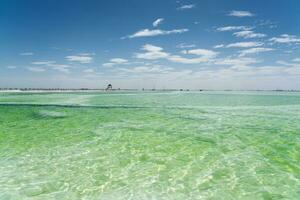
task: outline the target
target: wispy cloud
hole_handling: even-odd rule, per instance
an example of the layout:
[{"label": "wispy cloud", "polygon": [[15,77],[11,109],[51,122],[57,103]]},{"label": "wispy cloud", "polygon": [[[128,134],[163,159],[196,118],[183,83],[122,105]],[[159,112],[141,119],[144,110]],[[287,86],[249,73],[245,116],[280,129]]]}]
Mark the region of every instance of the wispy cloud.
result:
[{"label": "wispy cloud", "polygon": [[164,19],[165,18],[160,18],[156,19],[153,23],[153,27],[156,27],[163,23]]},{"label": "wispy cloud", "polygon": [[194,4],[185,4],[187,5],[183,5],[177,8],[179,10],[186,10],[191,9],[196,7],[196,5]]},{"label": "wispy cloud", "polygon": [[94,54],[86,53],[81,53],[83,54],[74,55],[66,56],[65,59],[71,62],[78,62],[83,64],[87,64],[92,62],[93,61],[93,57],[91,56]]},{"label": "wispy cloud", "polygon": [[114,63],[103,63],[102,66],[105,67],[112,67],[116,64]]},{"label": "wispy cloud", "polygon": [[277,28],[277,23],[270,20],[257,20],[256,22],[258,26],[268,27],[269,28],[274,29],[272,28]]},{"label": "wispy cloud", "polygon": [[241,17],[253,17],[254,15],[254,14],[248,11],[244,11],[232,10],[234,11],[230,11],[228,14],[228,16]]},{"label": "wispy cloud", "polygon": [[253,29],[252,27],[246,26],[223,26],[225,27],[220,27],[215,30],[222,32],[229,31],[239,31],[239,30],[243,31],[247,31]]},{"label": "wispy cloud", "polygon": [[19,54],[22,56],[31,56],[35,54],[32,52],[23,52]]},{"label": "wispy cloud", "polygon": [[193,48],[197,46],[195,44],[191,44],[181,43],[179,44],[175,47],[180,48]]},{"label": "wispy cloud", "polygon": [[18,67],[14,66],[6,66],[7,69],[16,69]]},{"label": "wispy cloud", "polygon": [[300,63],[296,61],[299,59],[297,58],[295,59],[293,59],[292,62],[288,62],[284,61],[281,60],[276,62],[277,63],[284,66],[283,68],[285,72],[286,72],[292,75],[300,75]]},{"label": "wispy cloud", "polygon": [[275,49],[270,48],[256,47],[257,48],[252,48],[239,51],[240,52],[240,56],[244,56],[250,54],[255,54],[263,52],[273,51]]},{"label": "wispy cloud", "polygon": [[36,65],[47,65],[55,63],[55,61],[33,61],[35,62],[31,62],[31,64]]},{"label": "wispy cloud", "polygon": [[234,47],[237,48],[243,48],[258,47],[263,45],[263,43],[261,42],[238,42],[236,43],[232,43],[225,46],[228,48]]},{"label": "wispy cloud", "polygon": [[[34,61],[36,62],[31,62],[31,64],[36,65],[41,65],[43,66],[50,67],[54,70],[59,71],[65,73],[70,73],[70,72],[69,68],[72,66],[68,65],[62,64],[57,64],[56,61]],[[36,68],[39,69],[45,69],[43,68]]]},{"label": "wispy cloud", "polygon": [[27,67],[28,70],[34,72],[42,72],[46,71],[46,69],[39,67]]},{"label": "wispy cloud", "polygon": [[300,62],[300,58],[296,58],[291,61],[295,62]]},{"label": "wispy cloud", "polygon": [[169,67],[163,67],[159,65],[152,65],[150,66],[139,66],[131,68],[121,68],[117,69],[120,70],[124,72],[135,73],[142,74],[140,73],[155,74],[159,73],[159,74],[163,73],[167,73],[173,70],[173,68]]},{"label": "wispy cloud", "polygon": [[255,31],[238,31],[240,32],[236,32],[232,34],[237,37],[242,37],[247,39],[250,38],[259,38],[266,37],[266,34],[258,33],[253,32]]},{"label": "wispy cloud", "polygon": [[256,60],[258,59],[252,58],[248,58],[245,57],[241,58],[228,58],[220,60],[218,60],[214,63],[220,65],[227,65],[235,67],[242,67],[240,66],[244,67],[247,66],[251,64],[259,63],[260,61]]},{"label": "wispy cloud", "polygon": [[275,62],[278,64],[292,67],[299,66],[300,67],[299,63],[292,61],[294,62],[288,62],[283,60],[279,60]]},{"label": "wispy cloud", "polygon": [[293,35],[284,34],[280,35],[280,37],[274,37],[270,39],[271,42],[278,43],[300,43],[300,38],[294,35]]},{"label": "wispy cloud", "polygon": [[88,73],[94,73],[96,71],[93,69],[86,69],[84,70],[83,71],[83,72]]},{"label": "wispy cloud", "polygon": [[146,37],[150,37],[162,35],[179,34],[183,33],[188,31],[188,29],[180,29],[168,30],[152,29],[154,30],[147,29],[143,29],[131,35],[124,37],[122,37],[122,39],[131,38]]},{"label": "wispy cloud", "polygon": [[53,67],[52,68],[52,69],[65,73],[70,73],[70,68],[69,70],[70,66],[69,65],[59,64],[51,64],[47,66]]}]

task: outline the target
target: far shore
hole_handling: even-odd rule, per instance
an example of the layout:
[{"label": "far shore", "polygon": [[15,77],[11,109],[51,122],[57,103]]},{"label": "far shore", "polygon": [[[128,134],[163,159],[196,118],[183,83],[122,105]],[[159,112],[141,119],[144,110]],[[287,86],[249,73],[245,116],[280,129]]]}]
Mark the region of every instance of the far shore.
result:
[{"label": "far shore", "polygon": [[137,91],[135,92],[141,91],[148,92],[155,91],[164,92],[179,91],[186,92],[190,91],[194,92],[199,91],[197,92],[206,91],[230,91],[235,92],[233,91],[242,92],[248,92],[246,91],[253,92],[281,92],[300,92],[300,90],[285,90],[281,89],[267,90],[222,90],[200,89],[143,89],[119,89],[121,88],[116,89],[112,89],[108,90],[104,89],[82,88],[0,88],[0,93],[16,93],[18,92],[23,93],[21,92],[38,93],[46,92],[48,93],[55,92],[53,93],[62,92],[109,92],[120,91],[118,92],[125,91],[133,91],[131,92]]}]

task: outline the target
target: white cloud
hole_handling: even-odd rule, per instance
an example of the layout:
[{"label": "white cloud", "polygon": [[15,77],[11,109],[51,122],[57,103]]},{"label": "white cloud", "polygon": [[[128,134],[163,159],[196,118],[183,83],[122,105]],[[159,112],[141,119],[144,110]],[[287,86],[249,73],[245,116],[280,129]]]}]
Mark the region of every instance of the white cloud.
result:
[{"label": "white cloud", "polygon": [[83,53],[83,54],[74,55],[66,56],[65,59],[71,62],[78,62],[84,64],[91,63],[93,59],[92,55],[94,54],[87,53]]},{"label": "white cloud", "polygon": [[223,27],[220,27],[215,30],[222,32],[229,31],[236,31],[241,30],[245,31],[253,29],[252,27],[246,26],[227,26]]},{"label": "white cloud", "polygon": [[[149,66],[140,66],[132,68],[120,68],[115,70],[115,74],[112,76],[128,81],[132,81],[133,87],[134,89],[137,85],[137,81],[143,81],[141,87],[148,88],[153,88],[154,84],[158,88],[180,88],[199,89],[199,87],[206,89],[270,89],[283,88],[276,85],[282,86],[282,80],[292,79],[291,78],[299,80],[300,68],[279,66],[254,66],[250,65],[259,62],[251,58],[243,59],[239,58],[239,59],[226,58],[226,65],[213,68],[204,68],[184,69],[184,70],[165,67]],[[300,81],[296,82],[292,82],[292,84],[296,84]],[[125,82],[122,86],[127,84]]]},{"label": "white cloud", "polygon": [[215,45],[214,48],[220,48],[224,47],[224,44],[218,44],[220,45]]},{"label": "white cloud", "polygon": [[194,8],[197,6],[194,4],[185,4],[187,5],[183,5],[177,8],[179,10],[185,10]]},{"label": "white cloud", "polygon": [[239,42],[235,43],[232,43],[227,45],[226,47],[229,48],[234,47],[239,48],[243,48],[258,47],[263,45],[263,43],[261,42]]},{"label": "white cloud", "polygon": [[259,38],[266,37],[266,34],[258,33],[256,33],[252,31],[238,31],[240,32],[236,32],[232,34],[237,37],[250,38]]},{"label": "white cloud", "polygon": [[271,42],[278,43],[300,43],[300,38],[294,35],[293,35],[284,34],[280,35],[280,37],[274,37],[270,39]]},{"label": "white cloud", "polygon": [[241,17],[250,17],[254,16],[254,14],[248,11],[240,11],[232,10],[234,11],[230,11],[228,15],[228,16]]},{"label": "white cloud", "polygon": [[161,24],[164,20],[164,18],[160,18],[156,19],[153,23],[153,27],[156,27]]},{"label": "white cloud", "polygon": [[147,51],[152,52],[162,51],[164,49],[161,47],[155,46],[153,45],[147,44],[143,46],[142,49],[143,50]]},{"label": "white cloud", "polygon": [[128,61],[128,60],[121,58],[113,58],[109,60],[111,61],[109,62],[117,63],[118,64],[127,63]]},{"label": "white cloud", "polygon": [[42,72],[46,71],[46,69],[38,67],[29,67],[27,68],[29,71],[36,72]]},{"label": "white cloud", "polygon": [[110,59],[110,62],[102,64],[102,66],[107,67],[113,67],[115,65],[127,64],[128,62],[128,60],[121,58],[114,58]]},{"label": "white cloud", "polygon": [[248,54],[256,54],[262,52],[266,52],[275,50],[271,48],[256,47],[257,48],[252,48],[239,51],[240,52],[240,56],[244,56]]},{"label": "white cloud", "polygon": [[210,60],[210,58],[205,56],[202,56],[194,58],[187,58],[177,55],[172,55],[167,58],[170,61],[178,63],[187,64],[197,64],[207,62],[211,61]]},{"label": "white cloud", "polygon": [[19,54],[22,56],[31,56],[35,54],[32,52],[24,52]]},{"label": "white cloud", "polygon": [[136,53],[136,58],[153,60],[158,59],[166,59],[172,62],[187,64],[195,64],[199,63],[208,62],[218,54],[219,53],[210,50],[202,49],[196,49],[186,50],[182,51],[183,54],[188,55],[195,55],[198,57],[194,58],[186,58],[179,55],[173,55],[169,53],[163,51],[163,48],[156,46],[148,44],[147,44],[142,47],[142,50],[146,51],[143,53]]},{"label": "white cloud", "polygon": [[214,51],[205,49],[194,49],[190,50],[185,50],[181,52],[184,54],[188,54],[197,55],[207,58],[212,58],[216,57],[218,53]]},{"label": "white cloud", "polygon": [[188,29],[182,29],[166,30],[154,29],[152,30],[148,29],[144,29],[142,30],[141,30],[133,34],[126,37],[121,38],[123,39],[128,38],[146,37],[150,37],[162,35],[177,34],[183,33],[188,31]]},{"label": "white cloud", "polygon": [[169,54],[164,52],[163,53],[163,48],[156,46],[148,44],[147,44],[142,47],[142,50],[147,51],[143,53],[136,53],[136,58],[144,59],[148,59],[151,60],[165,58],[169,56]]}]

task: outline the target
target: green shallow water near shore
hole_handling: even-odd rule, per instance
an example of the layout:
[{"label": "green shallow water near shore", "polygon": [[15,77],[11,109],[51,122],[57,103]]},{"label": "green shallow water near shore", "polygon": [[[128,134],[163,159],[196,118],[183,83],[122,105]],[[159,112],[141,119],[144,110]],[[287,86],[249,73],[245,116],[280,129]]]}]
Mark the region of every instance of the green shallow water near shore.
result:
[{"label": "green shallow water near shore", "polygon": [[292,92],[124,92],[99,93],[0,93],[0,199],[95,199],[99,200],[124,199],[192,199],[300,199],[300,93]]}]

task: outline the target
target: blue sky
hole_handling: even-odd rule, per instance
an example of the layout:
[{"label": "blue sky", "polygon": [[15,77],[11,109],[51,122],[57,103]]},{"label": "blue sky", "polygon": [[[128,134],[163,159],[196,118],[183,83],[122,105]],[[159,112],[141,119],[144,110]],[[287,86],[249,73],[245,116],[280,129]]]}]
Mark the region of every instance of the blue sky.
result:
[{"label": "blue sky", "polygon": [[61,87],[78,88],[82,87],[97,88],[103,88],[109,83],[118,88],[175,88],[206,89],[300,89],[300,1],[296,0],[200,0],[130,0],[126,1],[116,0],[99,1],[95,0],[42,0],[1,0],[0,5],[0,87]]}]

